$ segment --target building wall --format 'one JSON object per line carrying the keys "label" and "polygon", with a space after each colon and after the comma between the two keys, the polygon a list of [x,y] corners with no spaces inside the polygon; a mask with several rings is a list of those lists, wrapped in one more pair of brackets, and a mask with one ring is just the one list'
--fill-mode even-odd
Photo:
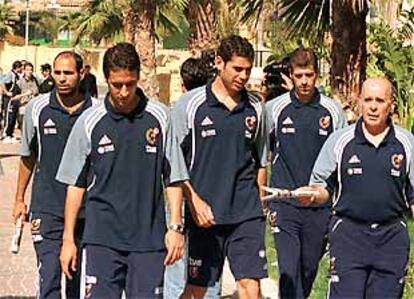
{"label": "building wall", "polygon": [[[181,84],[179,70],[182,62],[190,56],[189,51],[179,50],[169,50],[159,49],[157,52],[157,61],[159,66],[156,71],[161,77],[162,84],[160,84],[161,91],[160,93],[163,97],[162,101],[168,103],[177,99],[181,94]],[[62,51],[71,50],[70,48],[58,48],[43,46],[29,46],[27,51],[28,55],[26,59],[26,48],[23,46],[14,46],[7,43],[0,43],[0,67],[4,73],[10,71],[13,61],[25,59],[33,63],[34,67],[36,73],[40,73],[40,66],[45,63],[52,64],[56,55]],[[99,86],[105,85],[105,79],[102,70],[102,62],[105,48],[89,48],[87,49],[75,49],[83,58],[85,64],[91,65],[91,72],[96,75]],[[168,79],[170,83],[169,85],[164,84]]]}

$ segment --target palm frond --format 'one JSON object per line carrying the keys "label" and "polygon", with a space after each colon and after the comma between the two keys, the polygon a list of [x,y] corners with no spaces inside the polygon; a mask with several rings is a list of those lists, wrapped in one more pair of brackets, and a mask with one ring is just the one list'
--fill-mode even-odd
{"label": "palm frond", "polygon": [[303,0],[280,0],[280,17],[286,25],[288,36],[293,36],[298,35],[310,37],[316,39],[321,39],[329,29],[330,15],[330,0],[317,0],[313,1]]}

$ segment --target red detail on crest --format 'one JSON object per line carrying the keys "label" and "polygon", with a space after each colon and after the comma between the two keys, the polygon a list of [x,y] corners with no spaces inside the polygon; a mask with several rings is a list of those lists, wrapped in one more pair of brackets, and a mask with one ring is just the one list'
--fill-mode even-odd
{"label": "red detail on crest", "polygon": [[248,116],[250,117],[246,117],[245,122],[246,126],[249,130],[253,130],[256,124],[257,120],[256,121],[256,116]]}
{"label": "red detail on crest", "polygon": [[329,116],[323,116],[325,117],[321,117],[319,121],[319,124],[322,129],[327,129],[329,126],[331,122],[331,117]]}
{"label": "red detail on crest", "polygon": [[149,144],[151,145],[155,145],[157,138],[159,134],[160,133],[158,128],[151,128],[146,131],[146,138]]}

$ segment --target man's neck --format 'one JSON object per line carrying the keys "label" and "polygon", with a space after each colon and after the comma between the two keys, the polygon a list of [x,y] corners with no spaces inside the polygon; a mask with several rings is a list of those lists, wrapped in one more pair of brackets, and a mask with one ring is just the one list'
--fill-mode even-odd
{"label": "man's neck", "polygon": [[378,147],[384,139],[388,132],[390,127],[387,124],[385,127],[379,128],[370,128],[365,125],[365,123],[362,123],[362,125],[363,133],[366,139],[376,147]]}
{"label": "man's neck", "polygon": [[312,102],[314,100],[316,93],[316,91],[314,90],[311,95],[307,96],[299,96],[296,92],[295,90],[295,95],[299,102],[304,103],[304,104]]}
{"label": "man's neck", "polygon": [[233,110],[237,105],[240,101],[240,93],[232,93],[227,89],[223,83],[223,81],[218,77],[213,81],[212,86],[212,91],[217,98],[219,102],[220,102],[226,106],[229,110]]}
{"label": "man's neck", "polygon": [[70,113],[70,114],[77,110],[84,103],[85,99],[84,95],[82,94],[78,91],[77,90],[74,94],[68,95],[61,95],[58,93],[56,93],[56,97],[58,101],[64,109]]}
{"label": "man's neck", "polygon": [[110,96],[108,98],[110,103],[113,108],[117,113],[127,115],[131,113],[136,109],[139,104],[139,103],[141,100],[141,98],[136,94],[134,97],[134,101],[128,106],[121,107],[117,106]]}

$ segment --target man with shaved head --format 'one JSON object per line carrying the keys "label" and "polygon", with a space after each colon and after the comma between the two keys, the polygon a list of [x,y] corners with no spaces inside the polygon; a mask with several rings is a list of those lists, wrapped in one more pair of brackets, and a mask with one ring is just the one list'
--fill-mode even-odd
{"label": "man with shaved head", "polygon": [[323,147],[314,167],[310,182],[311,187],[303,187],[303,189],[311,188],[319,191],[319,196],[301,198],[302,204],[307,205],[312,202],[323,203],[327,200],[330,194],[336,193],[333,208],[333,214],[329,228],[330,254],[330,277],[329,298],[400,298],[403,293],[404,281],[408,265],[409,247],[409,238],[404,215],[409,205],[414,212],[414,137],[410,132],[393,124],[390,116],[393,104],[393,89],[391,84],[386,78],[374,78],[366,80],[363,86],[359,102],[361,117],[354,125],[338,131],[330,136]]}

